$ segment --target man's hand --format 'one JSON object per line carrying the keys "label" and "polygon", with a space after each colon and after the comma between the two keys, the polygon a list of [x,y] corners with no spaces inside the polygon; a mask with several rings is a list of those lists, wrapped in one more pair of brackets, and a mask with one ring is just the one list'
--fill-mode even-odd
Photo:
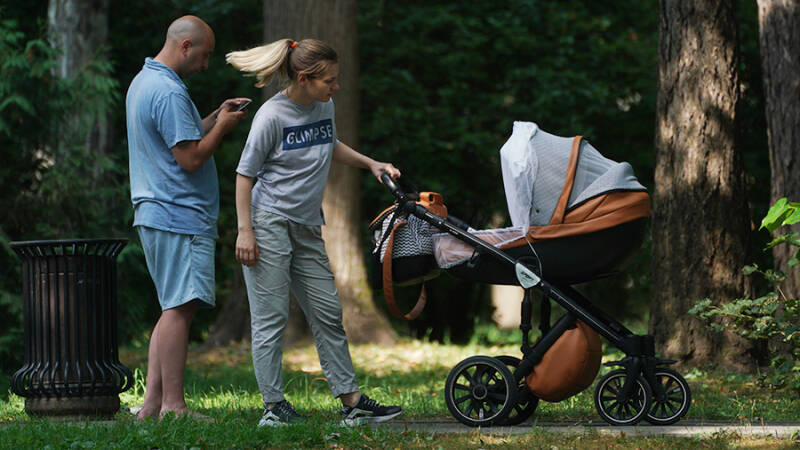
{"label": "man's hand", "polygon": [[237,123],[245,118],[247,114],[246,110],[241,111],[237,111],[238,107],[243,103],[251,100],[247,98],[226,99],[219,107],[215,126],[219,126],[225,134],[231,130]]}
{"label": "man's hand", "polygon": [[226,100],[220,105],[219,110],[220,112],[224,110],[232,111],[236,111],[242,103],[253,101],[249,98],[232,98]]}

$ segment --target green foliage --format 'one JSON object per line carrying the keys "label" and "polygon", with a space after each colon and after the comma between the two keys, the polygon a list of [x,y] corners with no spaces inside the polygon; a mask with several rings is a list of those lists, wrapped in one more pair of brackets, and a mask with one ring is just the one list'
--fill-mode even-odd
{"label": "green foliage", "polygon": [[[742,298],[720,305],[713,305],[710,299],[699,300],[689,312],[706,321],[711,329],[720,332],[729,330],[747,339],[768,341],[770,348],[770,369],[762,374],[760,381],[774,388],[787,388],[800,393],[800,299],[789,298],[780,290],[780,285],[786,278],[786,273],[772,269],[762,270],[755,264],[743,267],[744,275],[760,274],[774,289],[756,299]],[[784,197],[775,203],[762,222],[761,228],[766,228],[771,232],[782,226],[787,226],[800,221],[800,203],[789,203]],[[782,244],[800,247],[796,232],[790,232],[777,237],[768,245],[767,249]],[[798,267],[800,248],[789,261],[789,267]]]}
{"label": "green foliage", "polygon": [[[765,228],[771,233],[783,225],[791,225],[800,222],[800,203],[796,202],[788,202],[785,197],[778,200],[769,210],[767,214],[763,219],[760,228]],[[794,245],[800,246],[800,244],[796,243]]]}

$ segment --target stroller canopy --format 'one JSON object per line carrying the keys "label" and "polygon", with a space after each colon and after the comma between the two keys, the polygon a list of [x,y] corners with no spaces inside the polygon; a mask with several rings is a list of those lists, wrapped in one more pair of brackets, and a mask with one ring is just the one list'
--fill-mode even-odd
{"label": "stroller canopy", "polygon": [[[550,224],[566,182],[574,138],[556,136],[545,132],[532,122],[514,122],[512,135],[500,151],[503,180],[510,217],[513,225],[527,230],[531,226],[542,226]],[[618,163],[603,156],[585,140],[581,140],[572,188],[566,206],[568,211],[591,199],[606,193],[624,191],[647,191],[634,176],[632,167],[626,162]]]}

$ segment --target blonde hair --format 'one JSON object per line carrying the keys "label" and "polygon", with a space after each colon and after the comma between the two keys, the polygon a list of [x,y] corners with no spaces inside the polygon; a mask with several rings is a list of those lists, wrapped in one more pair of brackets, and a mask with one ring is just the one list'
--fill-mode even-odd
{"label": "blonde hair", "polygon": [[338,57],[334,49],[324,42],[313,39],[307,39],[297,42],[290,39],[281,39],[272,43],[246,50],[230,52],[226,56],[226,62],[249,76],[257,77],[256,87],[263,87],[270,83],[276,75],[281,87],[296,79],[298,75],[303,74],[310,78],[321,76],[331,64],[338,62]]}

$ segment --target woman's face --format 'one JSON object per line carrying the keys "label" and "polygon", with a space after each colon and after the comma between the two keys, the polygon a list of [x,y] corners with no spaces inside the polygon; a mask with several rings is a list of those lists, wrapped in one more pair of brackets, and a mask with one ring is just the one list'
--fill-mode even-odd
{"label": "woman's face", "polygon": [[333,63],[328,68],[321,76],[306,79],[305,88],[307,95],[312,99],[319,102],[328,102],[335,91],[336,92],[339,88],[338,80],[339,68],[338,63]]}

